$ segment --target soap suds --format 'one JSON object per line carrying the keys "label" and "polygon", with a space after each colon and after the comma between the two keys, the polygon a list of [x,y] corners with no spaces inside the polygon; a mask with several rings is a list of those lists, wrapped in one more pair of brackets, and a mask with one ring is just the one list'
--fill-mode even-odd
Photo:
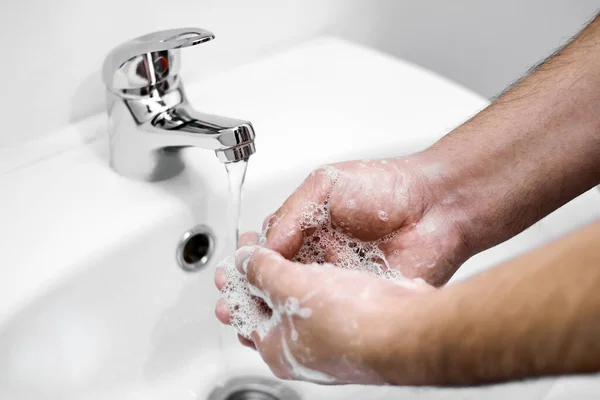
{"label": "soap suds", "polygon": [[336,382],[335,378],[324,373],[310,369],[299,363],[290,350],[285,337],[282,337],[281,342],[281,346],[283,351],[283,355],[294,378],[316,383],[330,384]]}
{"label": "soap suds", "polygon": [[325,175],[335,181],[339,178],[340,173],[339,172],[335,167],[328,165],[325,166],[321,168],[325,171]]}
{"label": "soap suds", "polygon": [[[397,269],[390,268],[389,263],[379,245],[390,240],[393,234],[372,242],[362,241],[351,237],[332,226],[329,208],[329,198],[321,204],[307,202],[304,208],[298,228],[302,231],[312,230],[311,234],[304,237],[302,245],[293,260],[303,264],[311,264],[323,267],[331,263],[336,267],[365,272],[393,281],[405,280]],[[271,304],[266,294],[249,285],[244,275],[235,268],[235,259],[228,258],[218,266],[227,272],[228,282],[221,292],[228,305],[231,316],[231,324],[241,336],[248,338],[254,330],[262,337],[285,316],[290,320],[294,317],[309,318],[311,314],[310,308],[302,308],[297,299],[288,299],[287,303],[280,306]],[[260,244],[265,245],[267,231],[279,223],[280,218],[274,216],[269,219],[260,238]],[[379,210],[378,217],[384,221],[389,217],[386,212]],[[331,176],[338,173],[334,168],[327,173]],[[247,260],[241,265],[244,272],[247,268]]]}
{"label": "soap suds", "polygon": [[260,235],[258,244],[264,247],[266,244],[267,238],[267,234],[270,229],[278,225],[279,222],[281,218],[274,214],[272,214]]}
{"label": "soap suds", "polygon": [[[320,204],[310,202],[305,204],[298,226],[286,234],[293,235],[298,228],[304,233],[303,242],[293,261],[322,268],[331,266],[365,272],[399,283],[406,280],[398,269],[391,268],[379,245],[389,241],[395,234],[391,234],[374,241],[362,241],[352,237],[332,225],[329,205],[329,196]],[[293,328],[293,318],[310,318],[312,312],[310,308],[302,307],[302,303],[307,300],[306,296],[301,300],[290,298],[283,304],[273,304],[270,300],[268,294],[262,292],[248,283],[244,274],[237,270],[234,258],[228,258],[218,266],[227,272],[228,283],[222,290],[222,296],[228,305],[231,316],[231,324],[242,337],[250,338],[251,332],[257,332],[262,338],[285,317]],[[273,215],[268,221],[259,239],[259,245],[265,246],[267,232],[279,223],[280,217]],[[340,175],[338,170],[329,165],[317,170],[336,182]],[[379,209],[378,216],[380,220],[387,221],[389,217],[385,211]],[[356,207],[356,201],[350,198],[346,205],[349,209]],[[242,267],[243,272],[247,269],[247,261]]]}
{"label": "soap suds", "polygon": [[264,300],[253,293],[251,286],[235,266],[235,261],[234,257],[228,257],[217,266],[225,270],[227,277],[227,283],[221,291],[222,297],[226,299],[229,309],[231,317],[231,326],[244,337],[250,339],[250,335],[253,331],[257,331],[268,324],[272,313],[270,308]]}

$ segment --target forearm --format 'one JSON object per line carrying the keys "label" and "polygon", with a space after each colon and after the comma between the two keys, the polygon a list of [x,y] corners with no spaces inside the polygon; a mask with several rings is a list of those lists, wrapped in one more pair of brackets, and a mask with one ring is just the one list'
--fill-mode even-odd
{"label": "forearm", "polygon": [[444,201],[453,207],[472,254],[506,240],[578,195],[600,182],[600,18],[596,18],[585,30],[557,55],[547,61],[481,113],[446,136],[419,156],[438,165],[439,174],[432,179],[438,179],[438,185],[446,188]]}
{"label": "forearm", "polygon": [[600,221],[566,237],[519,258],[460,283],[446,287],[425,298],[418,314],[412,317],[417,322],[402,336],[417,338],[407,345],[406,340],[399,340],[384,369],[390,372],[386,378],[389,382],[403,384],[470,385],[548,375],[600,372]]}

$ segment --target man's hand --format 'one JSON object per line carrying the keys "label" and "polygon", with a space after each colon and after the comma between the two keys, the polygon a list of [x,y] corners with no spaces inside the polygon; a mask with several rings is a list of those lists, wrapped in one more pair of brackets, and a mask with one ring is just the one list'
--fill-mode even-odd
{"label": "man's hand", "polygon": [[[276,213],[265,220],[267,231],[266,247],[275,251],[290,260],[296,255],[306,237],[311,235],[312,227],[303,228],[301,222],[308,206],[327,203],[333,228],[355,239],[368,242],[380,240],[386,236],[392,238],[379,244],[391,268],[397,268],[406,278],[421,278],[436,286],[443,285],[469,256],[468,249],[455,221],[461,217],[461,210],[453,206],[440,178],[440,166],[429,162],[420,155],[415,156],[372,161],[353,161],[330,165],[314,171],[294,193],[290,196]],[[339,254],[328,254],[329,262],[335,262]]]}
{"label": "man's hand", "polygon": [[[439,289],[421,283],[408,281],[402,285],[360,272],[328,266],[303,265],[289,261],[273,251],[256,246],[251,253],[246,246],[237,252],[236,267],[245,274],[255,293],[273,309],[273,317],[264,330],[252,333],[252,341],[275,375],[281,378],[303,380],[330,384],[357,383],[407,385],[470,385],[560,374],[600,372],[600,347],[597,340],[600,334],[600,273],[599,266],[600,221],[541,248],[462,282]],[[221,301],[216,308],[220,322],[229,323],[229,310]],[[217,286],[224,285],[223,276],[217,275]]]}
{"label": "man's hand", "polygon": [[[267,250],[257,251],[248,265],[249,276],[258,294],[281,316],[264,336],[251,335],[262,355],[277,374],[284,377],[337,382],[381,382],[417,385],[469,385],[539,376],[600,371],[600,327],[599,264],[600,222],[547,246],[466,281],[437,290],[413,283],[410,288],[397,287],[389,281],[350,271],[299,265],[285,260],[293,257],[311,231],[297,228],[307,203],[319,204],[327,200],[333,226],[358,240],[371,241],[392,237],[379,245],[390,265],[409,278],[420,277],[433,285],[442,285],[469,256],[508,239],[573,198],[600,183],[600,117],[600,17],[596,18],[576,39],[486,109],[423,152],[406,158],[367,163],[355,162],[336,164],[313,174],[268,221],[266,247],[282,254],[285,259]],[[228,323],[228,308],[220,301],[216,311],[221,322]],[[220,288],[228,279],[218,270],[214,280]],[[362,285],[375,289],[365,299],[360,299]],[[351,332],[350,321],[356,321],[360,329]],[[315,370],[327,375],[311,375]]]}
{"label": "man's hand", "polygon": [[[305,380],[328,384],[357,383],[384,384],[384,380],[379,369],[381,356],[396,340],[401,333],[398,329],[399,324],[390,323],[400,315],[408,322],[417,317],[419,297],[436,289],[426,284],[407,281],[399,284],[361,272],[342,269],[331,266],[303,265],[286,260],[279,254],[256,245],[253,252],[244,246],[237,254],[236,265],[247,278],[255,293],[265,301],[273,311],[268,331],[263,333],[253,332],[252,337],[255,346],[276,376],[283,379]],[[224,324],[229,322],[229,310],[221,304],[217,309],[217,316]]]}

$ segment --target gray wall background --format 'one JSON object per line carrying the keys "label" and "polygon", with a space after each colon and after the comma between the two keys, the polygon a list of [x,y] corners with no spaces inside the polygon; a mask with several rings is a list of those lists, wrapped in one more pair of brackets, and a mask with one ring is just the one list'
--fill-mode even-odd
{"label": "gray wall background", "polygon": [[436,0],[405,1],[400,0],[380,0],[368,2],[355,1],[355,13],[368,15],[370,36],[365,37],[358,32],[363,29],[360,25],[343,33],[348,36],[399,57],[421,65],[453,80],[488,98],[495,96],[538,61],[546,57],[578,31],[600,10],[600,0]]}
{"label": "gray wall background", "polygon": [[455,81],[488,98],[496,94],[579,30],[600,7],[600,0],[230,0],[172,0],[168,2],[156,0],[59,0],[24,0],[5,3],[0,16],[0,46],[5,56],[0,68],[3,84],[0,107],[4,112],[3,128],[0,132],[0,149],[43,137],[53,131],[104,109],[104,95],[99,72],[104,56],[112,47],[125,40],[154,30],[185,26],[197,26],[213,30],[218,36],[214,43],[185,51],[183,69],[187,80],[203,77],[240,65],[319,35],[335,35],[379,49],[432,70]]}

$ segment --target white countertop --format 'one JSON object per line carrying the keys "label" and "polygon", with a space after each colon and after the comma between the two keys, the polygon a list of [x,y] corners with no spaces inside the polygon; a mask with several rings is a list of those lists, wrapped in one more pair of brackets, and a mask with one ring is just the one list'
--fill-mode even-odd
{"label": "white countertop", "polygon": [[[371,153],[380,156],[404,154],[425,147],[488,104],[487,100],[424,69],[371,50],[333,38],[322,38],[246,66],[230,70],[206,80],[185,83],[191,103],[202,111],[252,120],[257,133],[257,153],[251,157],[245,190],[256,188],[278,176],[291,176],[319,164]],[[113,249],[127,245],[132,237],[143,232],[161,241],[154,230],[166,221],[181,221],[189,215],[192,202],[202,202],[203,196],[226,196],[224,170],[211,151],[191,150],[186,154],[196,170],[208,171],[200,182],[182,176],[167,182],[150,184],[128,180],[112,172],[107,165],[107,147],[104,115],[99,115],[51,134],[42,140],[0,150],[0,326],[48,291]],[[549,226],[564,226],[565,219],[579,225],[592,215],[600,215],[600,194],[593,192],[574,200],[570,207],[547,217],[550,222],[526,232],[532,244],[538,228],[547,231]],[[537,389],[551,397],[562,394],[558,385],[548,394],[545,383]],[[506,251],[506,245],[490,251]],[[253,215],[253,224],[263,218]],[[211,218],[199,212],[199,218]],[[581,378],[585,383],[595,378]]]}
{"label": "white countertop", "polygon": [[[333,38],[322,38],[252,64],[225,72],[208,80],[186,83],[191,102],[202,111],[249,119],[257,130],[257,153],[251,160],[246,186],[251,186],[252,182],[302,166],[327,162],[387,143],[390,154],[402,153],[403,144],[419,138],[421,143],[430,143],[487,104],[481,97],[424,69],[371,50]],[[108,168],[106,158],[105,115],[100,115],[52,134],[41,140],[0,150],[0,254],[3,266],[0,272],[0,321],[30,300],[41,290],[77,267],[79,261],[91,257],[145,226],[182,207],[181,200],[165,193],[165,185],[151,185],[121,178]],[[347,140],[338,140],[334,132],[347,131]],[[214,158],[210,151],[203,158]]]}

